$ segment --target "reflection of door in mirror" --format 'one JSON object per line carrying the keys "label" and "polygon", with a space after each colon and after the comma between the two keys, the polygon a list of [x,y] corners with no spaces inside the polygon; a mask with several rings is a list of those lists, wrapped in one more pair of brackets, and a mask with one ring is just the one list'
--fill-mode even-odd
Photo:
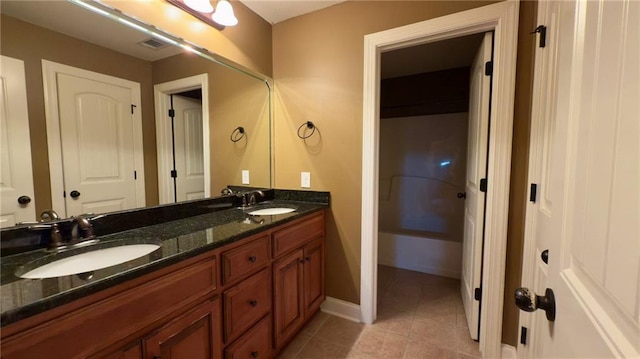
{"label": "reflection of door in mirror", "polygon": [[0,174],[0,228],[12,226],[19,222],[35,221],[35,204],[31,201],[34,197],[34,191],[31,161],[31,153],[24,65],[23,61],[2,55],[0,66],[0,154],[1,161]]}
{"label": "reflection of door in mirror", "polygon": [[174,183],[175,198],[176,202],[187,200],[200,199],[204,198],[204,169],[203,146],[202,103],[202,99],[201,91],[191,91],[183,94],[194,96],[195,98],[184,96],[181,94],[171,95],[174,112],[173,123],[174,121],[174,131],[173,135],[175,147],[174,155],[175,161],[175,169],[177,173],[176,181]]}
{"label": "reflection of door in mirror", "polygon": [[154,85],[154,99],[155,105],[159,200],[160,204],[164,204],[193,199],[210,197],[210,152],[209,129],[209,106],[208,75],[204,73]]}
{"label": "reflection of door in mirror", "polygon": [[[101,213],[134,208],[145,205],[142,160],[142,141],[140,124],[140,85],[135,82],[50,62],[43,61],[43,72],[45,76],[45,90],[50,101],[46,104],[50,161],[52,171],[52,189],[54,209],[66,217],[86,213]],[[61,182],[64,190],[60,191],[53,187]],[[61,161],[61,166],[51,161]]]}

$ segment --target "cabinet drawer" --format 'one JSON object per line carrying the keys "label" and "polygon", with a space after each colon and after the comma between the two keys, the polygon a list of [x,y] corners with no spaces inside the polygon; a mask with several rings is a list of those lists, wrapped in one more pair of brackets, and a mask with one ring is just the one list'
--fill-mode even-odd
{"label": "cabinet drawer", "polygon": [[[170,316],[172,312],[199,298],[203,297],[213,292],[216,287],[216,261],[214,257],[181,269],[173,273],[153,280],[82,308],[9,338],[3,339],[2,346],[2,357],[7,359],[14,358],[50,358],[53,352],[57,358],[85,357],[140,330],[149,325]],[[60,338],[74,338],[72,345]]]}
{"label": "cabinet drawer", "polygon": [[237,340],[234,344],[228,347],[225,351],[225,359],[266,358],[270,358],[271,354],[271,316],[268,316],[263,319],[248,332]]}
{"label": "cabinet drawer", "polygon": [[271,310],[271,277],[269,269],[265,269],[257,274],[243,281],[239,284],[224,292],[223,296],[225,337],[225,343],[229,343],[254,324]]}
{"label": "cabinet drawer", "polygon": [[289,226],[273,233],[273,253],[274,257],[281,255],[303,244],[304,242],[324,234],[324,216],[321,214],[309,219]]}
{"label": "cabinet drawer", "polygon": [[265,235],[237,248],[222,253],[221,257],[223,265],[223,283],[226,284],[233,282],[268,264],[270,260],[269,251],[269,236]]}

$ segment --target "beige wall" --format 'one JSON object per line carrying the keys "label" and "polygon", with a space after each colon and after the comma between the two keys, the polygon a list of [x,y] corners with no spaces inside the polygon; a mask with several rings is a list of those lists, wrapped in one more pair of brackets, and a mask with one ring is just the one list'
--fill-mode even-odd
{"label": "beige wall", "polygon": [[[312,189],[331,191],[332,205],[327,228],[327,295],[354,303],[359,303],[360,276],[361,192],[363,39],[364,35],[484,5],[490,2],[441,1],[350,1],[273,25],[273,41],[275,93],[275,186],[279,188],[300,188],[300,171],[310,171]],[[308,120],[313,121],[321,133],[305,143],[296,136],[296,130],[301,123]]]}
{"label": "beige wall", "polygon": [[[490,2],[439,1],[349,1],[315,12],[273,25],[273,75],[276,85],[274,100],[275,156],[275,188],[299,188],[300,171],[311,171],[312,190],[330,190],[332,198],[332,206],[327,225],[327,295],[359,304],[360,275],[361,189],[363,35],[484,5]],[[519,74],[518,81],[519,100],[516,105],[517,116],[514,135],[513,185],[517,192],[511,198],[513,210],[509,239],[508,284],[513,285],[520,274],[523,205],[522,200],[525,193],[527,135],[528,118],[529,78]],[[514,346],[517,330],[517,317],[508,288],[505,303],[504,341]],[[313,121],[318,127],[320,134],[305,142],[296,137],[296,128],[306,120]],[[532,53],[529,42],[524,41],[519,49],[518,71],[528,71]],[[534,16],[531,4],[523,4],[523,18],[530,19]],[[521,39],[532,29],[520,27]]]}
{"label": "beige wall", "polygon": [[[183,54],[170,57],[153,63],[153,83],[156,84],[204,73],[208,74],[209,89],[211,168],[211,188],[213,197],[218,195],[221,189],[229,185],[241,185],[241,170],[250,170],[250,186],[263,187],[270,187],[270,145],[269,122],[269,90],[264,82],[234,70],[190,54]],[[245,137],[235,143],[230,140],[231,133],[239,125],[245,129]]]}
{"label": "beige wall", "polygon": [[52,207],[44,100],[44,96],[41,59],[43,59],[138,82],[141,86],[143,134],[146,200],[148,205],[158,204],[155,132],[153,109],[153,95],[151,89],[151,63],[58,33],[9,17],[2,15],[0,25],[0,54],[23,60],[25,64],[32,159],[34,174],[34,182],[36,214]]}
{"label": "beige wall", "polygon": [[193,43],[251,70],[268,76],[272,76],[272,48],[271,25],[238,1],[231,1],[235,13],[240,25],[225,28],[221,31],[211,26],[205,24],[201,21],[163,0],[130,1],[114,0],[103,0],[104,3],[140,20],[153,25],[172,34],[188,40]]}

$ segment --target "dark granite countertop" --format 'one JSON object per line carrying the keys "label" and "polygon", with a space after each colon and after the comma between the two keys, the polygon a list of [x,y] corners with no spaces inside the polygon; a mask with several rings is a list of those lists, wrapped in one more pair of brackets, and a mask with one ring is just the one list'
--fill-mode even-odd
{"label": "dark granite countertop", "polygon": [[94,246],[108,247],[126,244],[147,243],[161,243],[160,249],[142,257],[117,265],[93,271],[91,275],[75,275],[43,279],[22,279],[14,274],[22,266],[39,262],[46,262],[49,256],[59,256],[65,253],[53,254],[42,249],[24,253],[3,257],[0,266],[0,292],[2,299],[0,322],[4,326],[113,286],[224,245],[328,207],[328,204],[282,200],[275,200],[259,204],[258,208],[275,207],[291,207],[297,209],[293,212],[279,215],[250,216],[247,209],[233,208],[120,232],[99,237],[100,243]]}

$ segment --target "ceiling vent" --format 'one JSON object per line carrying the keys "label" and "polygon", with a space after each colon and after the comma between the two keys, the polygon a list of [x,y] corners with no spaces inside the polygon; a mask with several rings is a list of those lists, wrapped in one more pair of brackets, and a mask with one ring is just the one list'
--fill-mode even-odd
{"label": "ceiling vent", "polygon": [[158,50],[168,46],[168,44],[153,38],[149,38],[143,41],[139,42],[138,43],[138,44],[145,47],[150,48],[154,50]]}

